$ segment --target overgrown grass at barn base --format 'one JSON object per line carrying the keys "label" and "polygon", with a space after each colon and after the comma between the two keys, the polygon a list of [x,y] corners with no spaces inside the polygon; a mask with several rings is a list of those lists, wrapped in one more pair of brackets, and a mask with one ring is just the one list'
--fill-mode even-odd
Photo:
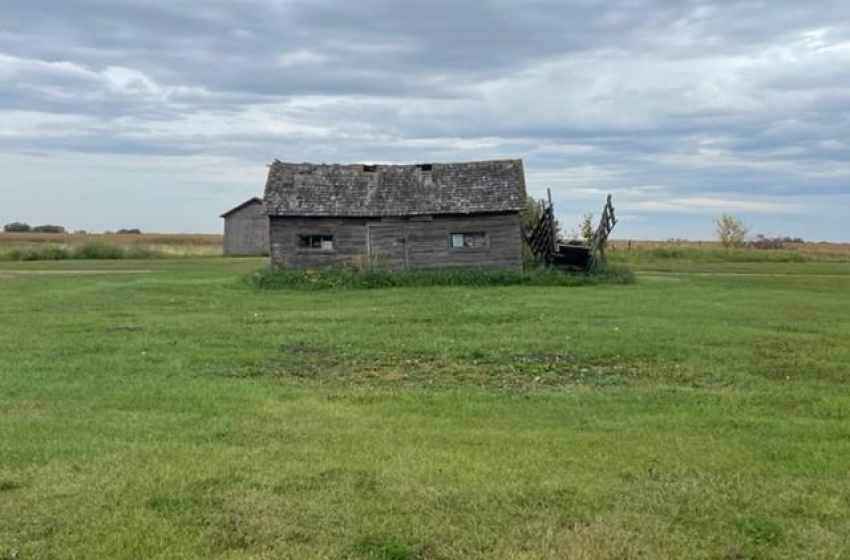
{"label": "overgrown grass at barn base", "polygon": [[476,287],[525,285],[530,286],[580,286],[606,284],[630,284],[635,282],[635,276],[626,265],[610,265],[593,272],[565,272],[553,269],[537,268],[523,271],[470,269],[463,268],[407,271],[394,271],[380,268],[361,270],[345,268],[334,268],[295,270],[275,270],[267,267],[245,276],[244,281],[247,285],[257,289],[270,290],[288,289],[299,290],[356,289],[371,289],[397,287],[460,286]]}

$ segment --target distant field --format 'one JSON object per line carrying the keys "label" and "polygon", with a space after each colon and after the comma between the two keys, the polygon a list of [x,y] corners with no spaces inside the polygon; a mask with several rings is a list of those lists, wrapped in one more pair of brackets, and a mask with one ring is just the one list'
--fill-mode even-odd
{"label": "distant field", "polygon": [[758,249],[754,248],[724,249],[719,243],[712,241],[691,241],[611,240],[609,244],[610,254],[614,260],[624,262],[635,261],[682,260],[712,260],[718,262],[734,260],[739,261],[767,261],[800,260],[838,262],[850,261],[850,243],[788,243],[781,249]]}
{"label": "distant field", "polygon": [[15,250],[35,249],[49,245],[70,248],[80,247],[87,244],[103,244],[121,247],[139,247],[165,255],[182,256],[210,256],[222,254],[222,236],[218,234],[161,234],[157,233],[125,234],[106,233],[100,234],[65,233],[61,234],[21,232],[0,232],[0,254]]}
{"label": "distant field", "polygon": [[114,261],[0,262],[0,559],[79,559],[520,560],[573,558],[591,560],[836,560],[850,557],[850,320],[850,262],[714,262],[679,259],[637,263],[638,284],[588,287],[445,287],[306,292],[252,290],[238,280],[266,259],[199,258]]}

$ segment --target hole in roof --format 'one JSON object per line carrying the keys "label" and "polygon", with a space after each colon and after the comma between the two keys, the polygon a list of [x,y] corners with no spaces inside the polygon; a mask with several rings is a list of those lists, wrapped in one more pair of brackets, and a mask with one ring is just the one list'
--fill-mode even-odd
{"label": "hole in roof", "polygon": [[363,165],[363,171],[366,172],[376,172],[377,170],[377,165]]}

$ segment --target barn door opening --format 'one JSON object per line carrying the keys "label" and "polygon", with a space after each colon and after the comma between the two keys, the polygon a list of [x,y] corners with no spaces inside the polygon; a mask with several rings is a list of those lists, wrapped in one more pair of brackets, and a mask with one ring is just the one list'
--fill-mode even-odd
{"label": "barn door opening", "polygon": [[407,240],[405,223],[397,224],[381,224],[367,225],[367,248],[369,257],[374,266],[383,267],[399,270],[406,270],[408,266]]}

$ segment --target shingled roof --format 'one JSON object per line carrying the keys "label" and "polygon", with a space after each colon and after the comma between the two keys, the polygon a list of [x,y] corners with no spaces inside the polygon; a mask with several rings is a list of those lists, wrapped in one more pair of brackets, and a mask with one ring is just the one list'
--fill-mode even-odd
{"label": "shingled roof", "polygon": [[523,207],[526,195],[522,160],[517,159],[458,163],[440,163],[413,165],[365,165],[361,164],[341,165],[273,162],[270,166],[264,199],[269,215],[316,217],[340,216],[359,217],[399,216],[434,214],[464,214],[488,212],[517,211]]}

